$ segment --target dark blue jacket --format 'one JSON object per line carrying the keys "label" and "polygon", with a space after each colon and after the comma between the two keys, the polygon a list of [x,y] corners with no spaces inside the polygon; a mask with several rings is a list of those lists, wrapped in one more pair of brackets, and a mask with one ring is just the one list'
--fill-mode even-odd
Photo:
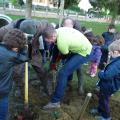
{"label": "dark blue jacket", "polygon": [[5,45],[0,44],[0,97],[3,97],[8,95],[11,89],[12,85],[13,69],[15,65],[22,63],[28,60],[26,53],[27,54],[26,52],[21,54],[19,53],[17,53],[8,49]]}
{"label": "dark blue jacket", "polygon": [[105,31],[102,35],[105,41],[105,45],[104,43],[103,48],[106,48],[107,49],[109,45],[113,42],[114,34],[115,33],[106,32]]}
{"label": "dark blue jacket", "polygon": [[117,91],[120,87],[120,57],[118,57],[113,60],[105,67],[104,71],[100,71],[98,74],[98,76],[100,79],[99,85],[100,87],[101,92],[105,94],[110,94],[108,95],[112,94]]}

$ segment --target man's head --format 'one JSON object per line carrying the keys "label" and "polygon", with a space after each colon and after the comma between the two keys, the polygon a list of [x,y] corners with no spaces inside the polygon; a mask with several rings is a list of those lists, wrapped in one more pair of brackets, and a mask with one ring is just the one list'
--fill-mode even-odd
{"label": "man's head", "polygon": [[109,49],[110,55],[114,58],[118,57],[119,55],[120,57],[120,39],[118,40],[117,40],[113,42],[109,45]]}
{"label": "man's head", "polygon": [[54,27],[48,26],[50,27],[47,27],[44,31],[43,35],[44,37],[46,42],[50,43],[54,43],[56,41],[57,37],[57,33]]}
{"label": "man's head", "polygon": [[69,27],[73,28],[74,24],[74,22],[71,18],[67,18],[63,20],[63,27]]}
{"label": "man's head", "polygon": [[3,43],[6,45],[7,45],[8,48],[13,50],[18,51],[24,48],[26,47],[24,46],[28,43],[27,42],[26,38],[23,32],[17,29],[12,29],[12,30],[7,32],[4,37],[3,39]]}

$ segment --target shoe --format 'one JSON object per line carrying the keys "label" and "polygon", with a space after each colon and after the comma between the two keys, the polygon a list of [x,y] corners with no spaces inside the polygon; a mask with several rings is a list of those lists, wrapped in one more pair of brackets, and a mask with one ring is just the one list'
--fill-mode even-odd
{"label": "shoe", "polygon": [[90,113],[94,115],[96,114],[100,114],[99,113],[97,108],[94,108],[90,110]]}
{"label": "shoe", "polygon": [[93,77],[97,76],[94,74],[89,75],[92,77]]}
{"label": "shoe", "polygon": [[44,110],[56,108],[60,108],[60,102],[54,103],[50,102],[42,108],[44,109]]}
{"label": "shoe", "polygon": [[85,73],[89,75],[90,73],[90,71],[88,71]]}
{"label": "shoe", "polygon": [[105,118],[102,116],[95,116],[95,119],[98,120],[112,120],[111,117],[107,118]]}

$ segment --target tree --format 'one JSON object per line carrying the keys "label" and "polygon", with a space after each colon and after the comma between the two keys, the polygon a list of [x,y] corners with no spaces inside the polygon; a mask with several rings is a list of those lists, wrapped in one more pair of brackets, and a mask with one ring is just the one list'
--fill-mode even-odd
{"label": "tree", "polygon": [[64,14],[64,10],[65,0],[61,0],[60,3],[60,5],[59,10],[60,8],[59,15],[59,26],[60,28],[63,18]]}
{"label": "tree", "polygon": [[26,0],[26,13],[25,17],[27,18],[31,18],[32,6],[32,0]]}
{"label": "tree", "polygon": [[[71,6],[76,5],[81,1],[79,0],[64,0],[64,9],[66,9]],[[60,0],[58,0],[58,8],[59,8],[62,1]]]}
{"label": "tree", "polygon": [[65,4],[64,7],[65,9],[69,7],[70,6],[76,5],[80,2],[77,0],[65,0]]}
{"label": "tree", "polygon": [[17,5],[17,0],[11,0],[12,5],[15,5],[13,6]]}
{"label": "tree", "polygon": [[18,0],[18,4],[21,6],[25,5],[24,4],[24,1],[22,0]]}
{"label": "tree", "polygon": [[20,6],[24,5],[24,4],[23,0],[11,0],[12,5],[17,6],[15,5],[20,5]]}
{"label": "tree", "polygon": [[120,15],[120,4],[119,0],[89,0],[92,6],[97,9],[102,10],[104,8],[106,11],[109,10],[111,15],[112,15],[112,18],[111,23],[113,23],[114,25],[116,17],[119,15]]}

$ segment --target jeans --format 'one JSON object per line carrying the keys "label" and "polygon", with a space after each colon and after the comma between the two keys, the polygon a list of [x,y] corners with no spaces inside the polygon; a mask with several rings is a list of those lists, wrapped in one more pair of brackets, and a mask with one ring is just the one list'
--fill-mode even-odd
{"label": "jeans", "polygon": [[8,96],[5,97],[1,98],[0,99],[0,120],[6,120],[7,119],[8,109]]}
{"label": "jeans", "polygon": [[[82,71],[82,67],[81,64],[80,67],[79,66],[77,70],[76,70],[78,82],[77,86],[78,84],[77,88],[79,89],[80,87],[83,91],[83,83],[84,85],[83,80],[84,82],[83,78],[84,80]],[[72,74],[68,76],[68,84],[72,82],[71,81],[73,78],[73,72]],[[70,54],[72,55],[69,55],[67,59],[66,58],[66,62],[65,60],[63,65],[68,61],[69,61],[74,54]]]}
{"label": "jeans", "polygon": [[[80,88],[83,90],[84,81],[83,78],[84,80],[82,70],[82,66],[81,66],[76,70],[78,82],[77,86],[78,90]],[[68,78],[68,83],[70,83],[73,78],[73,74],[71,74]]]}
{"label": "jeans", "polygon": [[98,108],[99,114],[100,112],[102,116],[107,119],[108,118],[110,117],[110,105],[109,104],[111,95],[107,95],[103,93],[100,92],[98,98],[99,96],[99,104]]}
{"label": "jeans", "polygon": [[70,75],[76,70],[83,64],[87,62],[89,58],[88,54],[86,57],[85,57],[81,55],[77,54],[74,54],[64,65],[60,70],[58,73],[57,80],[57,85],[55,91],[51,100],[52,103],[59,102],[62,98],[64,94],[64,92],[68,82],[68,79],[69,75]]}

